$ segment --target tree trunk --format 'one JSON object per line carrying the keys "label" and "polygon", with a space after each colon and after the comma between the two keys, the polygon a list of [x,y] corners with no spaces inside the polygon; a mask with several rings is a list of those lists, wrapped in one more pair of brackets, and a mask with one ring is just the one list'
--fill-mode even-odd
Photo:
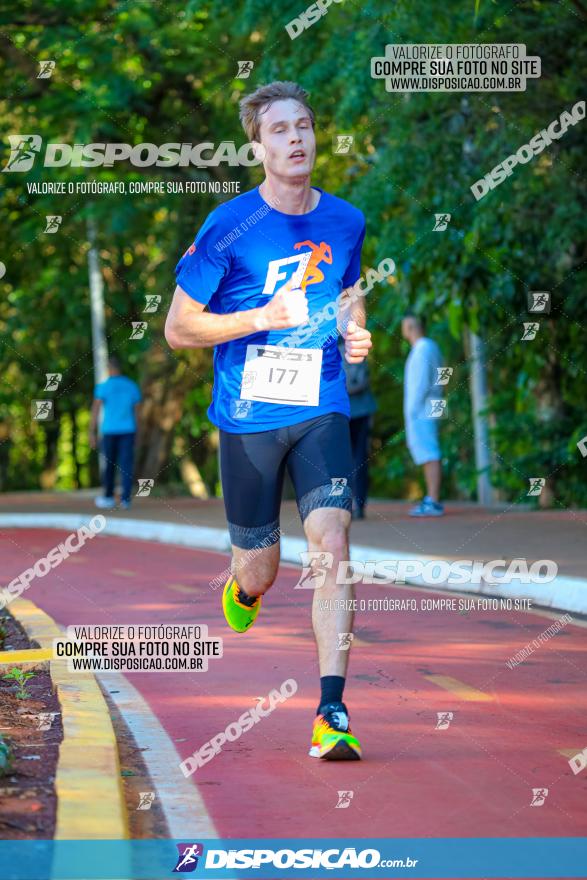
{"label": "tree trunk", "polygon": [[490,478],[491,464],[491,454],[487,413],[487,376],[483,341],[480,337],[468,328],[468,339],[470,371],[470,390],[474,430],[475,458],[477,477],[477,492],[478,502],[485,506],[493,504],[493,489]]}
{"label": "tree trunk", "polygon": [[[554,425],[558,422],[562,424],[565,413],[565,405],[560,391],[562,378],[561,365],[557,355],[557,350],[561,350],[563,346],[556,340],[556,329],[554,320],[543,321],[539,334],[544,334],[543,339],[547,337],[552,343],[544,349],[545,364],[540,379],[536,384],[535,391],[538,419],[544,424],[550,424]],[[534,474],[528,476],[546,477],[547,481],[538,498],[539,507],[546,508],[553,506],[556,495],[556,475],[550,476],[546,474]]]}
{"label": "tree trunk", "polygon": [[148,367],[142,381],[143,402],[140,412],[140,430],[136,469],[136,478],[147,478],[168,482],[170,475],[169,470],[166,466],[170,457],[175,427],[181,418],[186,386],[184,371],[177,369],[177,361],[160,346],[154,346],[148,353]]}
{"label": "tree trunk", "polygon": [[[103,279],[100,268],[97,230],[91,204],[90,204],[87,217],[87,235],[90,246],[87,254],[90,296],[92,343],[94,374],[94,383],[98,384],[108,379],[108,352],[105,327],[105,314],[103,284]],[[106,464],[103,452],[98,448],[98,457],[100,481],[102,483]],[[100,419],[104,417],[102,407]]]}

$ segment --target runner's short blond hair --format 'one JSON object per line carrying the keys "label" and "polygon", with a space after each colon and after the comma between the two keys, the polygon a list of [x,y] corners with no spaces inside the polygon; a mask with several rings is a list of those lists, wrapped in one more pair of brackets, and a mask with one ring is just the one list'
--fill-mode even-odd
{"label": "runner's short blond hair", "polygon": [[260,121],[260,114],[269,108],[275,101],[293,99],[297,101],[307,109],[313,127],[316,116],[308,102],[309,93],[298,84],[292,81],[276,81],[260,87],[240,101],[240,120],[249,141],[259,141]]}

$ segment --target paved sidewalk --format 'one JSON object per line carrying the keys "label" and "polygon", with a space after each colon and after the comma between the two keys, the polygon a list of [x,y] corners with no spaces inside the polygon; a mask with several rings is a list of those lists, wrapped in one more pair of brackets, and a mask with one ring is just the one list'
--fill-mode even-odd
{"label": "paved sidewalk", "polygon": [[[572,837],[584,834],[587,798],[587,772],[575,774],[568,761],[585,747],[584,700],[587,658],[584,626],[567,622],[553,638],[543,637],[553,618],[540,612],[474,607],[459,614],[459,599],[443,611],[429,607],[433,597],[415,588],[361,584],[350,668],[345,696],[365,755],[362,762],[320,762],[307,756],[319,690],[309,591],[296,590],[297,571],[282,565],[255,626],[245,634],[230,632],[222,616],[220,591],[209,586],[227,559],[224,553],[105,534],[32,583],[27,595],[61,626],[112,625],[206,624],[211,638],[222,638],[224,655],[210,660],[207,672],[177,671],[108,672],[107,688],[129,728],[154,783],[143,790],[153,790],[174,825],[169,838],[192,840],[223,838],[364,838]],[[55,544],[66,539],[69,529],[7,529],[2,548],[2,575],[9,580],[22,570],[23,561],[46,555]],[[290,679],[298,685],[294,695],[241,734],[236,720]],[[229,727],[233,730],[220,750],[185,779],[179,764]],[[549,792],[544,809],[532,807],[533,790]],[[384,599],[408,602],[408,610],[380,608]],[[353,795],[348,809],[337,808],[341,791]],[[537,644],[526,661],[515,661],[525,646]],[[135,710],[144,708],[137,724]]]}
{"label": "paved sidewalk", "polygon": [[[587,511],[541,511],[519,510],[514,507],[485,509],[472,504],[447,503],[447,516],[438,519],[414,520],[408,516],[410,502],[374,501],[368,507],[368,520],[352,523],[352,543],[379,547],[391,553],[422,555],[443,559],[477,559],[482,560],[524,558],[529,562],[541,559],[552,559],[559,565],[559,575],[576,578],[587,578]],[[148,497],[134,500],[131,511],[108,511],[110,517],[165,521],[185,525],[226,528],[223,504],[219,498],[205,501],[183,497],[158,498]],[[65,513],[92,514],[98,512],[93,503],[94,492],[28,492],[0,494],[0,514],[37,513]],[[281,525],[285,537],[303,537],[295,502],[289,501],[282,504]]]}
{"label": "paved sidewalk", "polygon": [[[111,673],[105,683],[141,752],[174,839],[217,836],[272,837],[344,836],[352,819],[354,837],[421,837],[496,837],[504,832],[518,837],[577,836],[585,824],[586,777],[573,773],[568,760],[583,750],[581,698],[585,675],[584,621],[567,619],[553,638],[544,636],[554,616],[550,611],[459,599],[439,610],[430,605],[437,597],[410,586],[362,584],[346,693],[366,760],[326,765],[308,758],[307,749],[319,689],[308,592],[294,589],[299,573],[283,564],[256,626],[245,637],[227,630],[221,613],[220,592],[210,586],[228,561],[222,501],[148,497],[135,502],[131,511],[108,512],[105,533],[33,582],[26,596],[60,625],[202,623],[223,640],[223,656],[205,673]],[[410,521],[407,504],[382,502],[370,505],[369,518],[352,529],[355,548],[381,548],[381,559],[401,553],[449,558],[553,558],[570,577],[583,575],[585,512],[543,513],[483,510],[467,505],[450,505],[444,520]],[[0,496],[2,581],[6,584],[97,513],[91,493],[18,493]],[[299,685],[292,699],[233,741],[186,779],[179,765],[290,677]],[[283,504],[282,525],[290,550],[302,533],[294,503]],[[340,791],[353,791],[352,814],[337,809]],[[533,790],[548,790],[547,810],[532,807]],[[249,794],[249,808],[242,812],[233,793],[241,790]],[[587,594],[587,581],[577,579],[577,592]],[[519,659],[524,649],[534,645],[528,660]],[[440,718],[450,719],[446,729],[438,726]]]}

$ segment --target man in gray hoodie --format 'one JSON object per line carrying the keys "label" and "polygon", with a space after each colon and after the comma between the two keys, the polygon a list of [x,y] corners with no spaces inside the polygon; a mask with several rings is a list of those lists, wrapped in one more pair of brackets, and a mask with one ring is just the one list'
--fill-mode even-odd
{"label": "man in gray hoodie", "polygon": [[402,336],[411,344],[411,350],[406,362],[404,377],[404,411],[407,445],[415,464],[423,466],[426,489],[426,494],[420,503],[409,512],[411,516],[421,517],[442,516],[445,508],[439,503],[441,479],[441,455],[438,437],[437,405],[442,395],[442,387],[438,385],[438,370],[442,365],[442,358],[438,345],[425,335],[424,319],[408,313],[402,320]]}

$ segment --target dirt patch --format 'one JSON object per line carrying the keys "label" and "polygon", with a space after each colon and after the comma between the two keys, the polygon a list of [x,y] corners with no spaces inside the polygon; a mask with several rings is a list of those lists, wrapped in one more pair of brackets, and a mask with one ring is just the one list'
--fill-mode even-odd
{"label": "dirt patch", "polygon": [[[29,698],[16,697],[14,682],[8,681],[3,676],[14,667],[6,664],[0,664],[0,734],[8,745],[12,761],[8,770],[0,774],[0,839],[50,839],[54,836],[56,809],[54,784],[59,748],[63,735],[59,702],[51,681],[48,663],[15,665],[24,670],[34,672],[34,676],[25,685]],[[30,639],[9,613],[0,613],[0,652],[40,647]]]}

